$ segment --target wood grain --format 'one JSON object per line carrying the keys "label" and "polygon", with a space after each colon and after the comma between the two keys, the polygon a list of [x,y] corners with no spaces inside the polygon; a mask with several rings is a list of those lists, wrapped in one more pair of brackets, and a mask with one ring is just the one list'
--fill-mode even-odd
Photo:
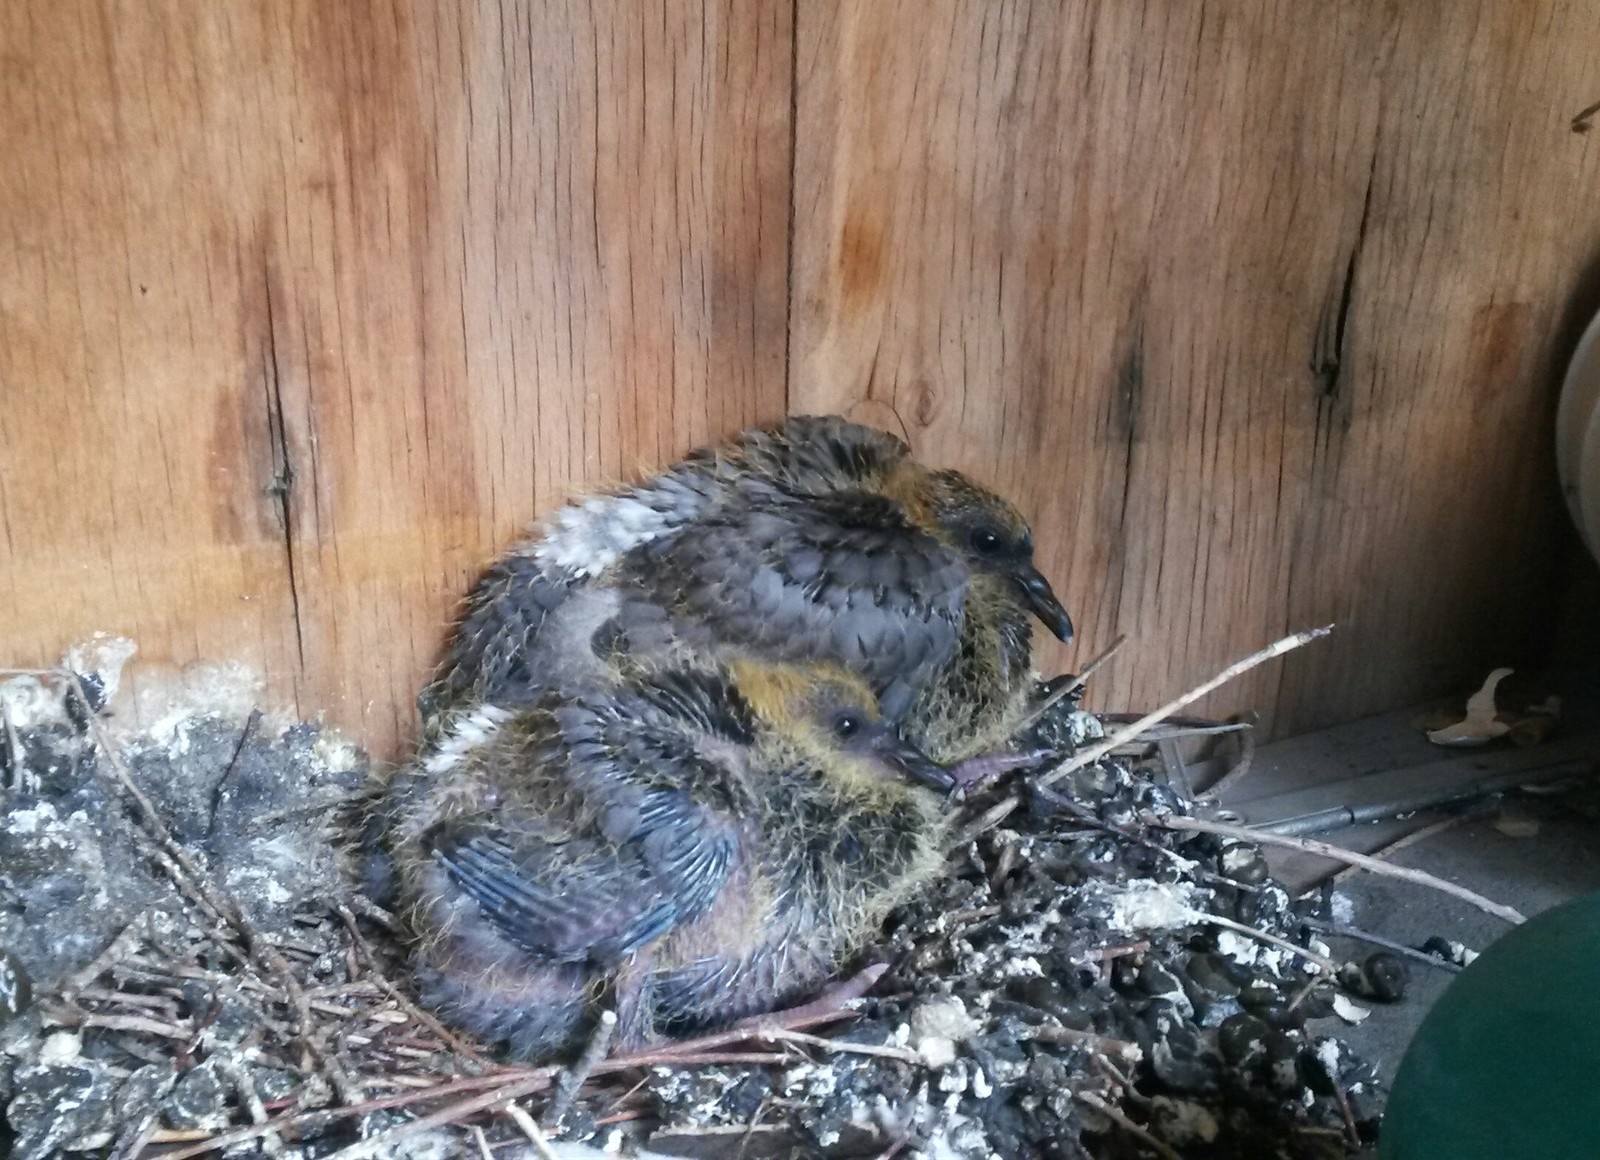
{"label": "wood grain", "polygon": [[1450,687],[1515,654],[1548,605],[1549,529],[1560,516],[1547,454],[1555,369],[1597,287],[1600,193],[1595,146],[1573,117],[1599,99],[1600,12],[1565,3],[1236,0],[1083,3],[707,0],[313,4],[300,0],[12,0],[0,16],[0,621],[5,663],[44,664],[94,629],[134,636],[151,668],[238,657],[265,672],[265,700],[335,721],[386,756],[403,752],[414,692],[471,577],[534,516],[573,491],[634,473],[782,411],[843,411],[903,432],[927,459],[959,466],[1019,497],[1083,630],[1064,666],[1126,630],[1136,641],[1091,694],[1101,706],[1148,707],[1291,628],[1333,619],[1338,636],[1213,698],[1208,708],[1266,707],[1277,731],[1295,731]]}
{"label": "wood grain", "polygon": [[44,664],[94,629],[128,634],[157,665],[238,657],[265,671],[267,699],[330,718],[388,756],[412,729],[412,699],[457,600],[486,561],[570,491],[624,476],[784,410],[792,43],[789,3],[309,3],[261,0],[224,4],[20,0],[0,7],[0,129],[9,155],[0,177],[0,487],[0,634],[8,664]]}
{"label": "wood grain", "polygon": [[1553,503],[1549,450],[1556,364],[1569,351],[1574,295],[1593,301],[1592,265],[1600,249],[1600,182],[1595,145],[1572,118],[1596,99],[1600,12],[1559,2],[1305,5],[1286,0],[1074,4],[914,2],[804,4],[798,12],[792,409],[845,412],[901,430],[925,457],[961,467],[1015,495],[1034,520],[1043,559],[1082,626],[1071,658],[1091,656],[1121,631],[1134,638],[1090,699],[1103,707],[1156,705],[1288,630],[1336,621],[1336,637],[1255,674],[1206,702],[1212,713],[1261,706],[1278,732],[1302,730],[1464,684],[1521,650],[1544,611]]}

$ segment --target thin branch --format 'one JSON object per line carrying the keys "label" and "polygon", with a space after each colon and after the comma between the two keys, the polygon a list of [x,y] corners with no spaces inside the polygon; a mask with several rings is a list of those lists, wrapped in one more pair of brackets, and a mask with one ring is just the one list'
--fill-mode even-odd
{"label": "thin branch", "polygon": [[[60,993],[63,999],[71,1001],[77,993],[90,986],[100,975],[133,952],[135,946],[143,940],[142,922],[134,922],[125,927],[114,939],[93,961],[70,977],[62,987]],[[142,918],[147,920],[149,911]]]}
{"label": "thin branch", "polygon": [[[339,1119],[485,1089],[480,1097],[452,1104],[426,1118],[429,1127],[455,1121],[504,1102],[550,1088],[561,1069],[545,1068],[510,1068],[488,1075],[463,1078],[419,1091],[411,1091],[341,1107],[281,1116],[265,1124],[237,1129],[165,1155],[162,1160],[181,1160],[258,1138],[271,1130],[297,1135],[300,1128],[315,1129]],[[724,1030],[651,1050],[614,1056],[598,1063],[592,1072],[595,1076],[660,1064],[687,1066],[729,1062],[753,1065],[779,1065],[791,1062],[791,1057],[775,1053],[721,1052],[720,1048],[746,1041],[767,1028],[796,1030],[833,1022],[855,1014],[850,1004],[871,989],[887,969],[887,964],[873,964],[850,979],[833,985],[814,1001],[782,1012],[752,1017]],[[376,1154],[371,1152],[356,1152],[346,1159]],[[386,1143],[403,1137],[383,1136]],[[356,1147],[373,1144],[377,1136]]]}
{"label": "thin branch", "polygon": [[998,824],[1016,810],[1022,803],[1022,798],[1016,795],[1003,799],[991,806],[961,829],[957,835],[946,844],[947,851],[951,852],[960,850],[973,840]]}
{"label": "thin branch", "polygon": [[1025,717],[1013,732],[1020,733],[1035,723],[1059,702],[1086,685],[1088,680],[1120,650],[1128,639],[1127,634],[1121,634],[1103,651],[1096,657],[1070,682],[1053,691]]}
{"label": "thin branch", "polygon": [[[1430,823],[1403,835],[1370,852],[1369,856],[1387,859],[1407,848],[1431,839],[1460,825],[1493,816],[1499,812],[1499,804],[1466,809]],[[1325,884],[1337,885],[1359,871],[1359,866],[1346,865],[1309,889],[1316,889]]]}
{"label": "thin branch", "polygon": [[1302,924],[1314,932],[1332,937],[1348,939],[1376,946],[1449,973],[1459,973],[1464,969],[1458,965],[1403,944],[1357,928],[1314,920],[1302,919]]}
{"label": "thin branch", "polygon": [[1284,836],[1231,824],[1184,816],[1144,813],[1140,818],[1147,824],[1174,830],[1217,834],[1259,844],[1277,846],[1348,863],[1382,875],[1428,887],[1458,898],[1510,923],[1520,924],[1526,921],[1525,916],[1515,909],[1493,901],[1471,890],[1423,871],[1394,864],[1314,839]]}
{"label": "thin branch", "polygon": [[565,1116],[580,1089],[608,1053],[618,1022],[615,1011],[603,1009],[589,1040],[575,1063],[558,1078],[555,1094],[545,1115],[545,1123],[554,1128]]}
{"label": "thin branch", "polygon": [[163,1155],[162,1160],[182,1160],[258,1138],[268,1131],[283,1131],[286,1135],[299,1136],[303,1130],[313,1130],[342,1119],[489,1088],[494,1102],[504,1102],[511,1087],[526,1085],[518,1094],[531,1094],[550,1086],[558,1069],[546,1067],[534,1069],[512,1069],[486,1076],[474,1076],[432,1085],[427,1089],[410,1091],[334,1108],[283,1114],[265,1124],[237,1129],[207,1138],[194,1144]]}
{"label": "thin branch", "polygon": [[1340,965],[1326,957],[1274,934],[1225,917],[1201,911],[1191,911],[1192,916],[1196,922],[1212,924],[1278,946],[1303,958],[1317,967],[1331,977],[1337,974]]}
{"label": "thin branch", "polygon": [[481,1160],[495,1160],[482,1128],[477,1125],[471,1125],[471,1132],[478,1149]]}
{"label": "thin branch", "polygon": [[337,902],[333,908],[348,929],[371,978],[412,1018],[430,1031],[473,1068],[481,1070],[491,1066],[490,1061],[459,1036],[448,1029],[436,1018],[420,1008],[380,971],[376,953],[360,929],[355,916],[345,903]]}
{"label": "thin branch", "polygon": [[1209,680],[1087,749],[1075,754],[1060,766],[1039,779],[1039,784],[1049,786],[1078,770],[1097,761],[1119,747],[1142,736],[1148,729],[1224,684],[1265,662],[1329,634],[1334,626],[1306,630],[1284,638],[1230,666]]}
{"label": "thin branch", "polygon": [[478,1112],[487,1110],[544,1089],[550,1082],[549,1075],[529,1075],[520,1081],[507,1084],[494,1090],[450,1104],[434,1113],[384,1131],[334,1153],[330,1160],[357,1160],[393,1154],[394,1146],[403,1140],[443,1125],[457,1122]]}
{"label": "thin branch", "polygon": [[1030,1037],[1041,1042],[1070,1046],[1082,1046],[1097,1054],[1109,1056],[1113,1054],[1131,1063],[1139,1063],[1143,1057],[1143,1052],[1138,1044],[1061,1026],[1042,1025],[1032,1029]]}
{"label": "thin branch", "polygon": [[539,1156],[545,1160],[558,1160],[545,1133],[528,1112],[514,1101],[509,1101],[502,1110],[514,1121],[533,1145]]}
{"label": "thin branch", "polygon": [[186,1043],[194,1037],[194,1031],[171,1023],[131,1014],[105,1014],[82,1011],[74,1007],[59,1007],[44,1005],[41,1010],[46,1020],[57,1025],[75,1028],[97,1028],[141,1033]]}
{"label": "thin branch", "polygon": [[1135,1137],[1165,1160],[1182,1160],[1182,1156],[1166,1144],[1154,1137],[1148,1130],[1134,1122],[1119,1109],[1092,1092],[1078,1092],[1074,1095],[1081,1101],[1102,1114]]}
{"label": "thin branch", "polygon": [[772,1028],[756,1033],[755,1038],[765,1042],[785,1042],[814,1047],[830,1053],[844,1053],[890,1059],[918,1066],[926,1066],[922,1055],[908,1049],[850,1042],[782,1028]]}

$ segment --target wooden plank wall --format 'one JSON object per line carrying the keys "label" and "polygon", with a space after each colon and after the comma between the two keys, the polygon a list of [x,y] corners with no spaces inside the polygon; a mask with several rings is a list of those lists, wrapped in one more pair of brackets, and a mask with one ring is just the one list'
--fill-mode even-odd
{"label": "wooden plank wall", "polygon": [[414,693],[436,654],[454,604],[486,560],[571,490],[622,477],[784,410],[792,41],[789,4],[385,3],[20,0],[0,6],[0,133],[10,158],[0,169],[0,516],[8,556],[0,565],[0,640],[11,663],[44,663],[92,629],[133,636],[145,658],[176,663],[239,656],[265,669],[270,696],[342,724],[386,754],[412,730]]}
{"label": "wooden plank wall", "polygon": [[1018,498],[1083,630],[1064,666],[1128,631],[1135,641],[1094,693],[1100,706],[1148,707],[1292,626],[1336,620],[1338,637],[1212,698],[1211,711],[1260,706],[1280,731],[1304,729],[1435,692],[1521,650],[1548,604],[1549,537],[1559,513],[1547,453],[1556,367],[1594,290],[1600,219],[1596,144],[1574,116],[1600,98],[1600,10],[1555,0],[1010,2],[677,0],[614,3],[13,0],[0,16],[0,537],[0,638],[7,663],[43,664],[93,629],[125,633],[166,665],[237,656],[265,670],[270,697],[339,722],[382,753],[399,753],[412,726],[410,698],[476,568],[571,490],[623,476],[782,411],[842,411],[902,432],[927,459],[968,469]]}

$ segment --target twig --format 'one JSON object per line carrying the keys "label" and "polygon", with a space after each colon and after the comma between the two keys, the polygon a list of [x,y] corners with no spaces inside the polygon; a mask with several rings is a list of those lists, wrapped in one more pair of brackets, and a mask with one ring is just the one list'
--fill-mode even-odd
{"label": "twig", "polygon": [[1353,1147],[1360,1147],[1360,1136],[1347,1095],[1337,1075],[1330,1074],[1329,1078],[1346,1131],[1346,1140]]}
{"label": "twig", "polygon": [[756,1034],[755,1038],[765,1042],[785,1042],[814,1047],[832,1053],[845,1053],[891,1059],[917,1066],[926,1066],[922,1056],[909,1049],[849,1042],[782,1028],[771,1028]]}
{"label": "twig", "polygon": [[142,939],[141,923],[136,921],[123,928],[108,946],[87,965],[68,979],[60,992],[62,998],[69,1001],[95,981],[100,975],[127,956]]}
{"label": "twig", "polygon": [[1247,715],[1250,720],[1243,722],[1247,727],[1240,735],[1240,753],[1234,765],[1197,796],[1199,801],[1214,802],[1245,778],[1252,768],[1256,747],[1255,725],[1259,719],[1257,714],[1253,711]]}
{"label": "twig", "polygon": [[[888,963],[877,963],[864,968],[851,978],[831,984],[815,999],[805,1004],[779,1012],[749,1017],[736,1023],[726,1031],[695,1041],[700,1043],[725,1036],[734,1036],[771,1026],[799,1029],[833,1021],[853,1014],[852,1003],[866,994],[888,970]],[[738,1038],[729,1038],[725,1042],[737,1042]]]}
{"label": "twig", "polygon": [[218,781],[219,785],[226,781],[233,773],[242,754],[251,737],[256,730],[263,716],[260,708],[252,708],[243,727],[238,741],[231,757]]}
{"label": "twig", "polygon": [[[186,849],[177,842],[147,795],[137,786],[99,720],[91,713],[87,718],[87,729],[120,787],[137,805],[144,823],[163,855],[162,863],[181,890],[201,904],[201,909],[237,930],[247,951],[268,973],[276,977],[299,1024],[298,1033],[308,1052],[321,1064],[342,1100],[348,1103],[359,1101],[360,1093],[337,1060],[318,1043],[314,1025],[300,984],[283,956],[261,936],[235,901],[217,890]],[[78,674],[64,669],[59,673],[75,690],[85,706],[92,704]],[[215,941],[231,951],[224,937]],[[251,730],[248,724],[240,748]]]}
{"label": "twig", "polygon": [[211,1135],[210,1131],[203,1129],[158,1129],[151,1137],[150,1142],[158,1144],[185,1143],[207,1139]]}
{"label": "twig", "polygon": [[1463,968],[1458,965],[1436,957],[1406,945],[1360,929],[1309,919],[1301,921],[1310,930],[1333,937],[1345,938],[1371,944],[1450,973],[1459,973]]}
{"label": "twig", "polygon": [[1210,737],[1245,732],[1253,728],[1253,723],[1242,721],[1198,725],[1177,725],[1166,727],[1159,725],[1151,728],[1141,740],[1152,742],[1175,740],[1193,737]]}
{"label": "twig", "polygon": [[357,1160],[394,1154],[394,1147],[403,1140],[446,1124],[457,1122],[469,1116],[541,1090],[550,1083],[548,1075],[529,1075],[520,1081],[507,1084],[494,1090],[450,1104],[434,1113],[384,1131],[334,1153],[330,1160]]}
{"label": "twig", "polygon": [[1151,943],[1147,940],[1138,940],[1129,943],[1110,945],[1093,948],[1073,957],[1072,962],[1076,965],[1084,965],[1090,962],[1104,962],[1129,955],[1140,954],[1149,951]]}
{"label": "twig", "polygon": [[1510,923],[1520,924],[1526,921],[1525,916],[1513,908],[1493,901],[1471,890],[1417,869],[1400,866],[1314,839],[1283,836],[1238,825],[1184,816],[1147,813],[1140,816],[1146,824],[1174,830],[1210,833],[1265,845],[1274,845],[1340,861],[1366,869],[1378,874],[1426,886],[1461,899]]}
{"label": "twig", "polygon": [[334,904],[334,909],[348,929],[372,979],[411,1017],[434,1034],[443,1043],[474,1068],[480,1071],[490,1065],[490,1061],[459,1036],[447,1028],[432,1015],[418,1007],[394,984],[380,970],[375,951],[360,929],[355,916],[344,902]]}
{"label": "twig", "polygon": [[947,844],[946,849],[951,852],[960,850],[977,837],[991,829],[1020,807],[1022,800],[1021,796],[1013,795],[991,806],[969,823]]}
{"label": "twig", "polygon": [[159,1109],[151,1108],[138,1122],[126,1128],[118,1135],[107,1160],[133,1160],[138,1157],[145,1147],[152,1142],[161,1134]]}
{"label": "twig", "polygon": [[492,1103],[507,1098],[500,1093],[514,1084],[525,1083],[529,1086],[519,1094],[530,1094],[550,1086],[558,1069],[548,1067],[535,1069],[513,1069],[487,1076],[469,1077],[432,1085],[427,1090],[411,1091],[340,1107],[280,1115],[266,1124],[237,1129],[207,1138],[195,1144],[164,1155],[161,1160],[182,1160],[258,1138],[270,1129],[290,1135],[299,1136],[302,1130],[328,1125],[338,1120],[487,1088],[494,1089]]}
{"label": "twig", "polygon": [[[268,1117],[255,1085],[246,1072],[232,1058],[217,1056],[215,1063],[216,1070],[232,1083],[252,1122],[257,1125],[266,1125]],[[261,1146],[269,1155],[277,1156],[283,1153],[283,1142],[277,1133],[269,1130],[261,1138]]]}
{"label": "twig", "polygon": [[1093,674],[1113,657],[1127,641],[1127,634],[1121,634],[1104,650],[1097,656],[1070,682],[1054,690],[1021,721],[1013,733],[1020,733],[1038,721],[1056,704],[1084,686]]}
{"label": "twig", "polygon": [[546,1113],[545,1122],[553,1128],[564,1118],[579,1090],[607,1054],[619,1019],[613,1010],[604,1010],[600,1014],[597,1026],[576,1062],[558,1078],[555,1094]]}
{"label": "twig", "polygon": [[[324,1126],[337,1120],[469,1092],[484,1092],[479,1096],[452,1104],[426,1118],[428,1128],[461,1119],[484,1109],[550,1088],[560,1071],[555,1067],[518,1068],[441,1083],[425,1090],[407,1092],[340,1107],[280,1116],[264,1125],[236,1129],[164,1155],[162,1160],[182,1160],[251,1140],[273,1130],[298,1135],[301,1130]],[[674,1044],[666,1048],[614,1056],[595,1065],[594,1076],[661,1064],[688,1066],[725,1062],[749,1064],[783,1064],[791,1061],[789,1056],[767,1053],[718,1053],[719,1048],[749,1040],[757,1032],[770,1026],[797,1029],[833,1022],[854,1014],[849,1004],[872,987],[887,969],[887,964],[874,964],[850,979],[833,985],[813,1002],[783,1012],[752,1017],[722,1031]],[[363,1148],[377,1143],[379,1149],[400,1138],[382,1133],[354,1147]],[[338,1154],[348,1160],[378,1153],[346,1151]],[[419,1120],[400,1127],[411,1128],[425,1121]]]}
{"label": "twig", "polygon": [[1070,1046],[1084,1046],[1097,1055],[1115,1055],[1131,1063],[1139,1063],[1143,1057],[1142,1049],[1136,1044],[1062,1026],[1042,1025],[1032,1029],[1031,1038],[1042,1042]]}
{"label": "twig", "polygon": [[667,1066],[684,1068],[711,1065],[730,1065],[753,1066],[786,1065],[794,1063],[794,1055],[780,1052],[723,1051],[685,1052],[675,1047],[654,1052],[646,1051],[614,1057],[598,1066],[592,1074],[597,1076],[610,1074],[619,1071],[660,1066]]}
{"label": "twig", "polygon": [[74,1007],[58,1007],[51,1005],[41,1005],[41,1011],[46,1020],[61,1026],[77,1028],[86,1027],[142,1033],[185,1043],[193,1038],[194,1031],[170,1023],[132,1014],[105,1014],[83,1011]]}
{"label": "twig", "polygon": [[1103,1100],[1096,1094],[1084,1091],[1074,1093],[1077,1099],[1098,1111],[1141,1141],[1165,1160],[1182,1160],[1180,1154],[1164,1143],[1153,1136],[1148,1130],[1134,1122],[1119,1109]]}
{"label": "twig", "polygon": [[909,1145],[913,1135],[912,1128],[906,1128],[881,1152],[876,1155],[872,1160],[896,1160]]}
{"label": "twig", "polygon": [[1190,912],[1196,922],[1217,925],[1244,935],[1279,946],[1303,958],[1331,976],[1335,976],[1340,965],[1317,953],[1274,934],[1222,916],[1196,910]]}
{"label": "twig", "polygon": [[1295,994],[1285,1009],[1291,1012],[1298,1008],[1317,986],[1328,984],[1332,982],[1325,974],[1318,973],[1311,976]]}
{"label": "twig", "polygon": [[1093,763],[1122,745],[1141,736],[1151,727],[1224,684],[1263,663],[1329,634],[1333,630],[1330,625],[1300,632],[1284,638],[1230,666],[1209,680],[1085,750],[1078,752],[1061,765],[1039,779],[1039,784],[1049,786],[1081,768]]}
{"label": "twig", "polygon": [[[1479,820],[1495,814],[1500,810],[1498,804],[1485,807],[1467,809],[1435,821],[1403,835],[1371,852],[1368,856],[1387,858],[1405,849],[1437,836],[1467,822]],[[1360,871],[1358,866],[1346,865],[1309,889],[1314,889],[1326,883],[1330,885],[1337,885]]]}
{"label": "twig", "polygon": [[502,1110],[514,1121],[527,1137],[543,1160],[558,1160],[545,1133],[528,1112],[514,1101],[509,1101]]}
{"label": "twig", "polygon": [[353,893],[348,900],[349,906],[363,917],[369,918],[392,933],[402,933],[399,923],[393,914],[381,907],[361,893]]}
{"label": "twig", "polygon": [[1142,1106],[1147,1106],[1151,1099],[1139,1092],[1132,1077],[1116,1066],[1106,1054],[1097,1054],[1092,1057],[1092,1062],[1104,1072],[1108,1072],[1120,1090],[1119,1095],[1125,1100],[1138,1103]]}
{"label": "twig", "polygon": [[481,1160],[494,1160],[493,1154],[489,1147],[488,1143],[482,1128],[475,1124],[469,1127],[478,1148]]}

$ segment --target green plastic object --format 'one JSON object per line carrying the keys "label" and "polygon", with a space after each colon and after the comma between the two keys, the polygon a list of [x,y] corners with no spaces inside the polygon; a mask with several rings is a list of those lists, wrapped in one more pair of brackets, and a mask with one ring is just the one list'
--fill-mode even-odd
{"label": "green plastic object", "polygon": [[1501,938],[1455,980],[1421,1025],[1397,1072],[1380,1137],[1379,1160],[1600,1160],[1600,892],[1545,911]]}

